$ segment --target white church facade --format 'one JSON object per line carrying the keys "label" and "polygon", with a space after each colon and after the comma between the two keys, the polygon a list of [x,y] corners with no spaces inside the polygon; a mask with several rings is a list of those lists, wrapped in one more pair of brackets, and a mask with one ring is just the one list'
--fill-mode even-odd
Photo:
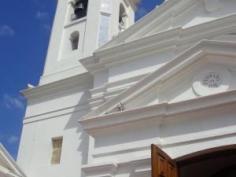
{"label": "white church facade", "polygon": [[[236,177],[236,0],[168,0],[135,23],[135,12],[138,0],[58,0],[57,8],[44,70],[38,86],[28,88],[22,92],[27,99],[27,105],[17,163],[11,161],[11,165],[15,168],[15,177],[195,177]],[[1,175],[1,162],[0,164],[0,177],[10,177],[9,173]]]}

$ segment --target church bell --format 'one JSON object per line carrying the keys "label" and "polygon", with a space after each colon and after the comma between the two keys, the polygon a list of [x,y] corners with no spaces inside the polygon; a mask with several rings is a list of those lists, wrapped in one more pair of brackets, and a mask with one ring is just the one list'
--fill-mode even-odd
{"label": "church bell", "polygon": [[86,13],[85,10],[86,12],[83,2],[79,0],[80,1],[77,1],[74,8],[74,12],[77,17],[80,18],[84,16],[85,16]]}

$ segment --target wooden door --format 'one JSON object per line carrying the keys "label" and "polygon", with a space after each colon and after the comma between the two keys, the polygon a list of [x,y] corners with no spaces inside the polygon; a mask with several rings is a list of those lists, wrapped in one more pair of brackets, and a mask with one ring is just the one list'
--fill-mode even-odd
{"label": "wooden door", "polygon": [[151,152],[152,160],[151,158],[152,168],[152,177],[178,177],[178,169],[175,161],[173,160],[164,152],[157,146],[156,145],[152,145],[151,148]]}

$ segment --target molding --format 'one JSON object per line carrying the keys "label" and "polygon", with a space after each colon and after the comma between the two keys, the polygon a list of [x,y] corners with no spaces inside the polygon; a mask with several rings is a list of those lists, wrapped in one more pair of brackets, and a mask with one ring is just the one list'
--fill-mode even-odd
{"label": "molding", "polygon": [[[206,9],[205,5],[203,1],[203,0],[199,1],[193,0],[169,0],[167,1],[166,1],[160,6],[152,11],[137,22],[132,26],[109,42],[100,48],[99,47],[98,51],[106,49],[115,47],[116,45],[120,45],[121,43],[125,43],[131,40],[134,40],[138,38],[143,38],[144,34],[148,34],[151,31],[158,26],[162,27],[162,24],[168,21],[172,22],[175,21],[175,18],[182,15],[191,7],[200,3],[203,7],[205,9]],[[162,30],[166,31],[169,29],[164,29]],[[156,32],[158,33],[162,31],[161,30]],[[207,23],[209,22],[205,22],[203,23]],[[209,28],[207,29],[211,29],[213,28]],[[201,24],[197,25],[198,26]]]}
{"label": "molding", "polygon": [[161,84],[162,82],[176,74],[177,72],[198,60],[202,57],[207,54],[212,54],[229,55],[236,56],[236,43],[216,41],[203,40],[193,47],[182,53],[174,59],[153,73],[149,75],[136,84],[125,91],[113,99],[109,100],[94,111],[91,112],[82,119],[88,119],[91,117],[95,117],[99,115],[105,114],[107,112],[112,112],[115,108],[117,104],[121,102],[125,104],[136,97],[155,85],[156,84]]}
{"label": "molding", "polygon": [[71,27],[73,25],[81,23],[87,21],[87,17],[83,17],[83,18],[71,21],[72,22],[67,23],[64,27],[65,28]]}
{"label": "molding", "polygon": [[80,61],[89,72],[94,73],[107,68],[112,65],[119,63],[126,62],[130,60],[133,60],[141,55],[145,56],[151,53],[157,53],[161,51],[170,49],[174,51],[182,45],[186,45],[190,46],[202,39],[206,38],[208,39],[226,33],[235,32],[236,28],[235,24],[236,22],[236,14],[235,14],[217,19],[213,21],[208,22],[184,29],[180,27],[166,31],[155,34],[132,41],[125,43],[123,43],[111,48],[102,49],[94,52],[93,56],[88,57],[81,60]]}
{"label": "molding", "polygon": [[64,90],[67,88],[77,87],[79,87],[77,86],[86,88],[90,85],[92,85],[93,79],[93,78],[88,72],[83,74],[78,75],[68,78],[50,83],[48,84],[42,85],[36,86],[38,87],[22,90],[21,92],[27,99],[31,99],[38,98],[45,95],[52,94],[59,91]]}
{"label": "molding", "polygon": [[[141,174],[151,171],[150,167],[150,163],[151,157],[149,156],[145,156],[143,157],[135,158],[131,158],[127,157],[127,158],[121,161],[117,161],[116,164],[116,168],[125,167],[129,168],[132,167],[136,175]],[[84,166],[86,168],[88,165],[89,167],[90,173],[94,173],[93,174],[97,172],[99,168],[104,168],[104,166],[106,167],[111,166],[114,164],[111,162],[109,163],[91,164],[83,166],[82,165],[82,170]],[[235,137],[235,133],[231,135],[226,134],[222,136],[211,137],[207,137],[199,140],[192,141],[190,142],[190,141],[183,143],[179,144],[175,144],[173,147],[181,145],[184,145],[185,143],[193,143],[207,141],[222,138],[220,137],[225,138],[223,137],[228,136]],[[194,153],[199,151],[202,150],[200,147],[199,148],[194,150],[195,151],[186,154],[186,153],[179,155],[178,156],[174,155],[174,159],[180,158],[186,155]],[[208,145],[210,146],[206,149],[221,147],[226,145],[230,145],[230,144],[222,142],[222,144],[214,145]],[[171,146],[163,144],[158,144],[159,147],[165,151],[167,149]],[[149,149],[150,151],[150,145],[146,145],[144,148],[147,150]]]}
{"label": "molding", "polygon": [[[90,90],[91,96],[92,97],[88,100],[91,105],[98,106],[104,103],[107,99],[108,97],[110,98],[116,96],[134,85],[143,78],[149,74],[146,73],[144,74],[143,74],[125,79],[117,81],[104,84],[104,86],[95,88]],[[151,73],[150,71],[149,75]],[[98,103],[99,105],[97,105]]]}
{"label": "molding", "polygon": [[222,131],[207,135],[201,136],[196,137],[196,136],[184,139],[184,137],[180,142],[179,138],[177,141],[166,141],[161,137],[160,136],[158,141],[157,138],[147,140],[147,142],[146,143],[140,142],[136,143],[136,146],[134,147],[125,145],[122,147],[121,148],[109,147],[102,148],[93,152],[93,157],[96,158],[103,158],[109,156],[113,156],[119,154],[119,155],[127,153],[137,153],[138,151],[142,151],[147,150],[150,148],[150,144],[151,144],[154,142],[163,148],[169,148],[181,146],[187,144],[192,144],[201,142],[205,142],[213,140],[221,139],[222,138],[235,137],[236,135],[236,131],[234,130],[224,130],[223,134]]}
{"label": "molding", "polygon": [[102,50],[118,43],[122,42],[126,39],[134,34],[135,32],[140,30],[141,29],[151,21],[155,20],[155,19],[168,11],[169,11],[169,7],[172,11],[171,7],[175,6],[176,4],[179,0],[168,0],[170,1],[165,1],[160,7],[156,7],[155,9],[145,16],[135,23],[136,24],[132,26],[125,30],[125,32],[121,33],[112,40],[104,45],[98,50]]}
{"label": "molding", "polygon": [[[149,174],[151,171],[150,165],[151,157],[149,156],[142,156],[144,157],[135,158],[131,158],[127,157],[127,158],[121,161],[116,162],[116,169],[124,167],[131,168],[132,168],[133,171],[135,175],[142,176],[144,176],[141,174]],[[98,170],[100,168],[105,168],[103,167],[113,166],[114,163],[111,162],[109,163],[92,164],[88,165],[82,166],[82,170],[85,166],[85,170],[89,165],[89,172],[95,174]],[[180,158],[186,155],[194,153],[203,150],[199,147],[198,149],[194,149],[194,151],[186,154],[187,153],[184,153],[178,156],[174,155],[174,159]],[[221,143],[223,144],[213,145],[208,145],[210,146],[206,149],[221,147],[227,145],[231,145],[223,142]],[[170,148],[170,146],[166,146],[165,144],[158,144],[159,148],[160,146],[162,150],[166,151],[167,148]],[[199,141],[204,141],[214,140],[214,138],[206,138],[203,140],[203,139]],[[150,151],[150,146],[148,145],[144,148]],[[233,136],[235,137],[235,132]],[[194,142],[189,142],[192,143],[196,143]],[[105,172],[103,171],[103,173],[107,173]]]}
{"label": "molding", "polygon": [[85,103],[83,104],[78,105],[71,107],[69,107],[61,109],[48,112],[46,112],[44,113],[31,116],[25,117],[23,121],[23,124],[26,124],[35,122],[43,120],[51,119],[61,117],[59,116],[64,116],[70,114],[85,110],[88,110],[89,112],[90,108],[89,103]]}
{"label": "molding", "polygon": [[93,157],[96,158],[102,158],[110,156],[110,157],[118,154],[120,155],[130,153],[136,153],[139,151],[149,150],[150,148],[150,144],[152,144],[154,142],[163,148],[174,148],[180,146],[202,142],[206,142],[213,141],[218,139],[234,137],[236,136],[236,131],[234,130],[227,130],[223,132],[222,131],[207,135],[201,136],[196,137],[196,136],[184,139],[184,137],[182,141],[170,141],[166,142],[164,138],[163,140],[161,136],[159,139],[161,140],[157,141],[157,138],[149,140],[145,143],[141,142],[135,143],[138,144],[134,147],[129,147],[128,145],[124,145],[124,146],[120,148],[110,147],[102,148],[93,152]]}
{"label": "molding", "polygon": [[[96,164],[83,165],[82,167],[82,171],[87,175],[85,176],[113,176],[118,169],[118,168],[123,167],[127,167],[131,164],[135,164],[135,173],[141,172],[141,170],[148,170],[150,159],[150,157],[144,157],[142,158],[130,159],[128,158],[121,162],[114,163],[114,162],[107,163],[107,162]],[[143,168],[143,164],[147,164],[147,168]]]}
{"label": "molding", "polygon": [[181,29],[177,28],[178,29],[171,30],[166,33],[161,33],[157,35],[147,37],[134,41],[117,46],[116,47],[97,52],[94,52],[93,56],[86,58],[80,60],[80,61],[89,72],[94,73],[104,69],[108,68],[113,65],[129,61],[141,56],[145,56],[149,55],[153,53],[158,53],[163,51],[164,50],[171,50],[176,49],[177,41],[178,41],[179,33]]}
{"label": "molding", "polygon": [[[24,173],[19,167],[16,163],[15,161],[10,155],[1,143],[0,144],[0,156],[2,156],[7,163],[14,172],[14,174],[7,169],[6,170],[7,176],[9,173],[10,177],[12,175],[16,177],[16,176],[19,177],[26,177],[26,175]],[[1,172],[1,168],[0,170]]]}
{"label": "molding", "polygon": [[99,175],[101,177],[112,177],[115,172],[116,172],[118,167],[116,163],[115,163],[109,162],[111,163],[95,164],[87,165],[83,165],[81,169],[82,169],[82,170],[86,175],[87,176],[97,176]]}
{"label": "molding", "polygon": [[236,137],[236,132],[235,130],[233,131],[224,131],[223,133],[221,132],[216,133],[213,135],[208,135],[203,137],[199,137],[194,139],[194,138],[182,141],[171,142],[171,143],[164,142],[160,145],[164,148],[168,148],[175,147],[187,144],[190,144],[202,142],[208,142],[212,140],[216,140],[218,139],[225,138]]}
{"label": "molding", "polygon": [[130,122],[140,120],[144,118],[156,117],[157,115],[161,120],[163,115],[165,115],[166,103],[162,103],[164,104],[160,104],[157,106],[153,106],[142,108],[135,109],[127,111],[114,113],[107,115],[95,117],[91,117],[87,119],[84,119],[78,121],[83,125],[83,127],[84,129],[89,132],[94,129],[102,128],[107,127],[114,125]]}
{"label": "molding", "polygon": [[160,138],[154,137],[156,138],[153,138],[135,142],[126,143],[122,145],[111,146],[98,148],[95,148],[93,154],[92,154],[94,158],[102,158],[107,156],[118,155],[126,153],[130,153],[147,150],[151,147],[148,146],[154,142],[157,144],[162,144]]}
{"label": "molding", "polygon": [[[166,28],[162,29],[163,25],[164,24],[172,23],[174,22],[176,17],[181,15],[186,12],[186,10],[190,8],[192,6],[197,4],[198,2],[199,1],[187,0],[181,1],[181,0],[177,2],[162,13],[157,15],[156,18],[152,19],[152,21],[146,22],[148,24],[146,24],[139,29],[138,30],[137,32],[133,32],[125,41],[126,42],[138,39],[138,38],[142,38],[145,36],[152,35],[155,33],[159,33],[163,31],[168,31],[169,27],[167,30]],[[164,5],[162,5],[156,10],[158,11]],[[159,29],[154,32],[153,30],[157,29],[157,26]],[[173,23],[169,26],[172,28]]]}
{"label": "molding", "polygon": [[[80,62],[78,62],[74,61],[73,67],[71,66],[62,70],[58,70],[58,68],[59,64],[65,64],[66,60],[62,60],[60,63],[55,63],[54,67],[55,71],[51,72],[48,71],[47,74],[43,73],[43,74],[40,78],[39,85],[44,85],[61,80],[79,75],[84,74],[88,72]],[[66,57],[68,57],[67,59],[72,61],[71,58],[73,56],[77,58],[81,58],[80,57],[76,55],[79,53],[75,54],[77,53],[74,54]]]}
{"label": "molding", "polygon": [[88,100],[93,101],[94,101],[98,99],[104,99],[108,96],[111,96],[116,95],[121,93],[125,90],[136,84],[139,81],[135,81],[137,82],[121,85],[116,86],[118,87],[109,87],[105,86],[101,88],[91,91],[90,91],[92,94],[92,98]]}
{"label": "molding", "polygon": [[146,107],[139,108],[121,112],[114,113],[107,115],[92,117],[86,119],[78,120],[83,126],[84,129],[90,133],[93,133],[93,130],[112,126],[120,124],[124,124],[130,122],[143,120],[148,118],[152,118],[159,119],[160,122],[166,118],[170,116],[203,110],[215,107],[223,106],[227,106],[227,104],[232,104],[236,103],[236,90],[221,93],[193,99],[176,103],[163,103]]}

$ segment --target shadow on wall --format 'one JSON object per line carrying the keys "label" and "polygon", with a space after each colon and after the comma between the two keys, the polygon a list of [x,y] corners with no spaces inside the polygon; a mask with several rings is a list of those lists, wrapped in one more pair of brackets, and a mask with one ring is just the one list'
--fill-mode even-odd
{"label": "shadow on wall", "polygon": [[[70,117],[66,125],[65,126],[64,130],[76,129],[76,134],[79,136],[73,141],[77,141],[79,145],[78,144],[77,151],[81,154],[82,160],[81,164],[87,164],[88,156],[89,137],[87,133],[83,130],[82,126],[79,124],[78,120],[88,113],[90,108],[89,107],[85,108],[81,108],[80,104],[81,106],[85,105],[90,97],[89,91],[83,90],[82,96],[77,99],[79,100],[77,105],[74,109],[74,110],[70,116]],[[82,92],[79,90],[77,90],[77,92]]]}

